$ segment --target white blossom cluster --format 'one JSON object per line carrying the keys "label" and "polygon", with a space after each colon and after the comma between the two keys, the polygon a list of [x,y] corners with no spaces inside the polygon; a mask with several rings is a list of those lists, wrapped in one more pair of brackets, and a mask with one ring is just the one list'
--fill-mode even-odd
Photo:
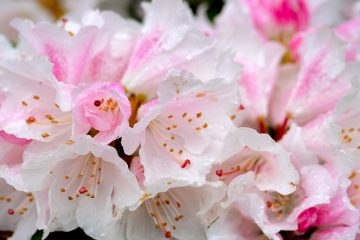
{"label": "white blossom cluster", "polygon": [[142,4],[144,18],[142,22],[123,17],[114,12],[96,10],[96,1],[67,2],[68,13],[56,21],[34,1],[18,1],[2,0],[0,14],[0,148],[0,232],[9,232],[12,240],[30,240],[36,231],[43,231],[43,240],[54,231],[68,232],[80,228],[90,237],[101,240],[152,240],[167,239],[190,240],[292,240],[299,239],[322,240],[360,240],[360,3],[350,0],[227,0],[220,14],[210,23],[202,9],[195,15],[183,0],[153,0]]}

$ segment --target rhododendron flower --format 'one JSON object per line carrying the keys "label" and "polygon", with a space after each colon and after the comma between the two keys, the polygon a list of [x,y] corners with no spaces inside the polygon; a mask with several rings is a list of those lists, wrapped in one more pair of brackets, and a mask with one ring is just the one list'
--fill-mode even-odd
{"label": "rhododendron flower", "polygon": [[[206,227],[203,223],[204,221],[204,215],[215,203],[220,201],[224,197],[225,191],[224,185],[216,183],[207,183],[203,185],[196,184],[192,185],[182,185],[173,182],[168,190],[163,192],[155,186],[151,186],[148,188],[144,188],[145,192],[141,199],[141,205],[134,211],[127,211],[120,220],[114,224],[110,232],[103,239],[117,239],[120,235],[127,239],[138,239],[142,238],[157,239],[168,239],[172,238],[181,239],[206,239]],[[144,186],[144,169],[138,158],[133,163],[132,169],[137,178],[140,185]],[[139,231],[138,224],[142,224],[142,229]]]}
{"label": "rhododendron flower", "polygon": [[322,26],[326,25],[331,26],[344,19],[343,15],[347,7],[349,7],[349,2],[345,1],[329,0],[325,1],[303,0],[277,0],[273,1],[269,0],[236,0],[228,2],[228,5],[236,6],[238,8],[244,9],[250,19],[253,26],[264,39],[273,39],[281,42],[287,45],[293,36],[311,27]]}
{"label": "rhododendron flower", "polygon": [[[131,21],[127,21],[116,15],[110,12],[89,12],[83,16],[81,23],[63,19],[59,27],[48,23],[40,23],[35,25],[31,21],[16,19],[11,23],[19,32],[24,44],[30,48],[28,51],[32,51],[36,55],[45,55],[54,65],[53,72],[57,80],[66,84],[76,85],[82,82],[88,82],[103,81],[110,82],[118,80],[122,75],[127,64],[127,60],[132,49],[132,42],[136,36],[138,25]],[[119,29],[122,29],[121,33]]]}
{"label": "rhododendron flower", "polygon": [[[228,190],[228,199],[222,205],[225,209],[230,208],[228,211],[240,212],[241,218],[250,219],[256,223],[263,233],[270,238],[275,239],[280,239],[276,234],[281,230],[297,230],[297,218],[303,211],[315,205],[329,202],[331,195],[331,187],[326,187],[331,179],[329,175],[325,171],[318,168],[307,168],[302,171],[300,176],[304,178],[304,182],[298,185],[296,192],[289,195],[284,195],[278,192],[272,191],[260,191],[255,185],[256,178],[254,172],[249,172],[235,178],[230,184]],[[230,229],[229,235],[241,236],[245,233],[240,229]],[[325,172],[326,176],[320,176]]]}
{"label": "rhododendron flower", "polygon": [[0,220],[1,218],[0,227],[0,231],[13,231],[14,233],[10,239],[17,240],[26,239],[30,239],[31,235],[35,232],[37,228],[36,224],[37,218],[37,213],[35,205],[35,199],[33,194],[29,192],[24,192],[26,188],[21,173],[21,167],[23,160],[22,156],[25,149],[31,141],[17,138],[2,131],[0,131],[0,146],[1,150],[0,157]]}
{"label": "rhododendron flower", "polygon": [[[145,97],[149,100],[155,98],[160,83],[166,79],[167,72],[172,68],[181,68],[189,71],[202,81],[207,81],[219,77],[229,80],[238,74],[238,67],[231,61],[232,55],[229,53],[224,53],[214,41],[196,28],[196,22],[193,18],[190,9],[179,0],[172,1],[160,0],[154,0],[151,4],[145,3],[142,4],[145,14],[144,23],[136,42],[135,48],[128,63],[127,68],[121,82],[129,92]],[[203,59],[211,59],[204,62]]]}
{"label": "rhododendron flower", "polygon": [[85,232],[91,236],[98,237],[104,234],[109,224],[117,218],[125,209],[135,206],[141,197],[141,191],[134,176],[130,172],[125,163],[117,154],[114,148],[106,145],[96,144],[89,135],[66,141],[62,144],[50,143],[46,144],[32,143],[24,154],[23,175],[29,189],[46,195],[47,201],[39,203],[43,217],[45,231],[63,230],[68,231],[80,226]]}
{"label": "rhododendron flower", "polygon": [[295,191],[295,185],[298,183],[299,177],[297,172],[290,161],[288,154],[280,145],[276,143],[267,135],[258,134],[255,130],[244,128],[240,128],[228,134],[224,141],[228,144],[224,147],[223,159],[220,166],[214,166],[213,175],[217,176],[219,180],[223,181],[229,184],[232,180],[238,176],[252,171],[256,177],[255,184],[261,191],[276,191],[285,195]]}
{"label": "rhododendron flower", "polygon": [[[119,235],[129,239],[138,239],[142,238],[155,239],[168,239],[172,238],[181,239],[206,239],[206,228],[202,223],[201,215],[205,213],[214,203],[220,200],[223,195],[221,188],[210,184],[203,186],[188,186],[172,188],[165,192],[160,192],[154,195],[150,194],[144,196],[149,196],[143,199],[143,203],[134,211],[127,212],[113,227],[113,231],[103,239],[118,239]],[[141,229],[138,228],[141,223]]]}
{"label": "rhododendron flower", "polygon": [[321,205],[308,209],[299,216],[298,223],[299,225],[298,232],[303,233],[310,229],[308,228],[315,227],[319,228],[312,235],[310,239],[341,239],[339,238],[348,239],[355,239],[359,225],[359,213],[353,205],[351,204],[346,191],[349,181],[344,181],[339,187],[335,196],[332,198],[330,203]]}
{"label": "rhododendron flower", "polygon": [[[279,124],[285,119],[287,115],[297,123],[301,125],[312,120],[321,114],[334,110],[337,102],[341,97],[345,95],[350,88],[350,80],[354,75],[352,67],[345,64],[344,51],[344,46],[329,29],[320,29],[304,36],[299,47],[299,62],[300,68],[297,73],[292,73],[288,79],[282,81],[293,81],[290,88],[285,84],[281,85],[281,81],[278,81],[278,86],[274,93],[280,95],[286,94],[287,99],[277,97],[277,101],[272,102],[271,110],[272,116],[272,122]],[[321,101],[318,101],[319,93],[323,93]]]}
{"label": "rhododendron flower", "polygon": [[235,127],[230,118],[231,111],[237,106],[237,89],[235,83],[227,83],[218,78],[203,84],[187,72],[175,70],[168,74],[167,80],[161,86],[158,93],[159,98],[143,106],[139,110],[138,120],[133,129],[129,129],[128,133],[124,135],[122,142],[126,153],[130,154],[134,152],[140,144],[140,158],[145,170],[145,186],[160,184],[166,189],[173,180],[182,181],[190,184],[198,182],[203,182],[212,164],[219,160],[226,133]]}
{"label": "rhododendron flower", "polygon": [[[96,141],[108,143],[121,136],[128,124],[128,120],[130,116],[130,104],[120,83],[101,83],[82,85],[75,87],[70,90],[70,99],[64,98],[63,104],[72,106],[71,112],[61,110],[56,101],[56,96],[57,92],[52,83],[53,77],[51,73],[51,67],[49,63],[43,59],[35,59],[33,60],[16,60],[4,62],[3,66],[4,74],[4,88],[11,89],[18,88],[16,93],[11,92],[2,105],[0,112],[10,112],[10,108],[19,110],[3,116],[0,120],[1,128],[12,134],[22,138],[44,141],[52,141],[58,137],[71,136],[75,137],[88,132],[93,129],[99,133],[95,136]],[[12,64],[16,64],[17,67],[27,67],[31,68],[35,65],[44,67],[43,69],[31,70],[34,74],[31,78],[17,74],[16,69],[12,69]],[[31,93],[27,92],[29,88],[33,89]],[[27,83],[27,88],[22,84]],[[25,129],[29,131],[22,131]]]}
{"label": "rhododendron flower", "polygon": [[[280,139],[290,122],[294,121],[298,124],[302,125],[314,119],[320,114],[333,111],[339,99],[346,94],[350,87],[350,79],[356,75],[356,65],[347,65],[345,61],[345,46],[329,28],[320,28],[305,32],[295,38],[291,46],[291,50],[287,50],[273,42],[263,42],[246,21],[241,21],[245,18],[244,11],[235,11],[240,7],[238,1],[232,1],[230,5],[226,6],[222,14],[217,21],[216,32],[226,48],[229,46],[237,52],[234,60],[245,65],[239,80],[239,88],[242,96],[240,109],[246,111],[237,111],[233,117],[239,126],[249,126],[253,128],[258,128],[260,132],[267,132],[269,126],[280,129],[277,138]],[[326,91],[322,101],[317,101],[317,94],[322,91]],[[314,45],[319,47],[314,49]]]}
{"label": "rhododendron flower", "polygon": [[85,86],[81,86],[73,91],[72,95],[73,109],[73,127],[74,135],[85,134],[92,128],[100,132],[93,139],[105,142],[110,142],[122,134],[128,125],[128,121],[131,111],[129,102],[121,85],[114,83],[110,84],[99,83]]}
{"label": "rhododendron flower", "polygon": [[[43,141],[51,141],[58,136],[71,134],[71,113],[63,112],[56,103],[56,91],[51,82],[53,76],[51,73],[51,65],[45,58],[35,58],[31,59],[8,59],[0,64],[2,73],[0,87],[7,90],[5,99],[0,108],[1,115],[0,124],[0,128],[8,133],[20,138]],[[26,73],[19,69],[29,69]]]}
{"label": "rhododendron flower", "polygon": [[209,4],[199,5],[201,1],[167,0],[125,1],[118,6],[129,6],[123,17],[111,11],[104,11],[103,0],[75,1],[17,1],[2,0],[0,31],[0,238],[20,240],[58,236],[60,230],[73,239],[73,230],[97,240],[121,239],[228,240],[270,239],[275,240],[360,240],[360,130],[359,4],[351,0],[226,0],[222,9],[216,7],[217,1],[206,0]]}
{"label": "rhododendron flower", "polygon": [[2,7],[0,15],[0,32],[5,35],[10,39],[14,41],[17,39],[16,31],[9,26],[9,22],[14,18],[27,18],[32,20],[36,22],[45,21],[51,21],[54,19],[47,10],[36,1],[32,0],[28,1],[27,0],[23,0],[16,2],[9,0],[2,0],[1,3]]}
{"label": "rhododendron flower", "polygon": [[31,239],[32,234],[36,231],[37,227],[36,228],[37,215],[34,196],[32,193],[28,193],[16,190],[11,185],[7,184],[3,178],[0,178],[0,220],[1,218],[0,227],[0,231],[13,231],[14,233],[10,240],[18,240]]}

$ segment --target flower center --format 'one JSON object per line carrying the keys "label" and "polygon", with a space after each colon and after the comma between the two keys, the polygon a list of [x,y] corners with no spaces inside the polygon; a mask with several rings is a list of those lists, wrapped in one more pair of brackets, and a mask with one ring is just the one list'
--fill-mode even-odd
{"label": "flower center", "polygon": [[181,204],[175,193],[169,191],[165,193],[158,193],[155,198],[149,199],[144,202],[145,206],[149,215],[153,219],[156,228],[161,230],[164,234],[165,238],[172,238],[172,232],[176,230],[176,226],[178,222],[182,221],[184,217],[180,212],[181,208]]}
{"label": "flower center", "polygon": [[106,112],[109,112],[116,113],[119,108],[118,107],[118,102],[112,98],[111,97],[107,99],[105,99],[95,100],[93,104],[95,105],[98,110]]}
{"label": "flower center", "polygon": [[282,220],[286,215],[287,214],[291,212],[292,205],[292,195],[284,195],[277,193],[266,193],[269,194],[270,199],[266,201],[266,205],[269,210],[273,213],[274,213],[277,220]]}
{"label": "flower center", "polygon": [[32,207],[34,200],[33,194],[31,193],[26,193],[15,190],[13,190],[9,195],[5,196],[0,195],[0,204],[3,202],[7,207],[7,214],[11,216],[16,215],[23,215],[27,212],[28,212],[29,208]]}
{"label": "flower center", "polygon": [[[68,191],[69,193],[67,196],[68,200],[71,201],[76,198],[78,198],[82,195],[93,199],[96,198],[96,194],[98,186],[102,183],[103,177],[102,171],[103,165],[103,160],[95,157],[91,154],[88,154],[85,159],[81,160],[82,162],[76,170],[72,170],[69,174],[64,176],[64,186],[60,188],[60,192],[66,194]],[[54,172],[49,172],[52,174]]]}
{"label": "flower center", "polygon": [[237,161],[237,163],[231,166],[228,170],[222,169],[216,169],[215,174],[223,181],[227,181],[232,179],[240,174],[243,174],[247,172],[252,171],[256,174],[259,173],[262,167],[265,163],[265,160],[259,155],[253,155],[245,159]]}

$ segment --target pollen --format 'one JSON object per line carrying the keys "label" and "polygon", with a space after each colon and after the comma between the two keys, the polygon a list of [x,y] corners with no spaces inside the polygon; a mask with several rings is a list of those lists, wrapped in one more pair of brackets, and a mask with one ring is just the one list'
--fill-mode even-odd
{"label": "pollen", "polygon": [[39,100],[41,98],[37,95],[34,95],[33,98],[35,100]]}
{"label": "pollen", "polygon": [[69,139],[70,140],[66,141],[66,144],[69,145],[73,144],[75,142],[73,140]]}
{"label": "pollen", "polygon": [[51,121],[55,120],[54,119],[54,117],[49,114],[45,114],[45,118],[46,118]]}
{"label": "pollen", "polygon": [[204,92],[200,93],[198,93],[197,92],[196,97],[201,98],[199,97],[203,97],[207,94]]}
{"label": "pollen", "polygon": [[47,133],[43,133],[41,136],[44,138],[48,138],[50,135]]}
{"label": "pollen", "polygon": [[352,172],[350,176],[349,175],[349,179],[351,179],[355,178],[357,174],[355,173],[357,172]]}
{"label": "pollen", "polygon": [[187,114],[185,111],[182,115],[183,119],[184,118],[188,115]]}
{"label": "pollen", "polygon": [[202,116],[202,112],[198,112],[196,115],[197,118],[200,118]]}
{"label": "pollen", "polygon": [[24,106],[28,106],[27,102],[26,101],[22,101],[22,105]]}

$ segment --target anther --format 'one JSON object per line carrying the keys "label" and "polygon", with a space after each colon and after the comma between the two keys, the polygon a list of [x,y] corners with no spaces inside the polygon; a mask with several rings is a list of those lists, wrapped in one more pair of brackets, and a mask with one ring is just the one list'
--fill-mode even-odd
{"label": "anther", "polygon": [[40,135],[44,138],[48,138],[50,135],[48,133],[44,133]]}

